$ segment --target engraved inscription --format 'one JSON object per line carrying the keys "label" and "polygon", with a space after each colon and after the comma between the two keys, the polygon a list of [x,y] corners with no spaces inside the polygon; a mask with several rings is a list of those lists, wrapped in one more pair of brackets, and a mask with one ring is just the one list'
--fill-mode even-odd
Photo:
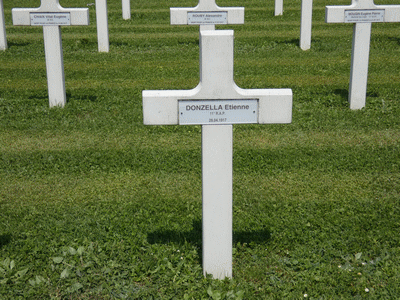
{"label": "engraved inscription", "polygon": [[258,122],[258,99],[240,99],[234,100],[179,100],[179,124],[183,125],[217,124],[233,124],[254,123]]}
{"label": "engraved inscription", "polygon": [[70,14],[71,13],[30,13],[31,25],[32,26],[50,26],[71,25]]}
{"label": "engraved inscription", "polygon": [[380,22],[384,22],[385,10],[383,9],[373,9],[369,10],[345,10],[345,23],[365,23]]}
{"label": "engraved inscription", "polygon": [[188,12],[188,24],[191,25],[211,25],[224,24],[228,24],[227,14],[226,10],[222,12]]}

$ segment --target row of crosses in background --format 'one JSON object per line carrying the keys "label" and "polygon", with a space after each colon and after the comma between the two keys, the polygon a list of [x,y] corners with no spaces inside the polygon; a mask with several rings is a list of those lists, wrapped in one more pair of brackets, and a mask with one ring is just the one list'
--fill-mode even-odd
{"label": "row of crosses in background", "polygon": [[[60,26],[66,26],[89,25],[89,8],[64,8],[59,4],[59,0],[42,0],[40,8],[15,8],[12,10],[13,24],[24,26],[43,26],[45,52],[48,88],[49,105],[51,107],[55,106],[64,107],[66,103],[66,95],[61,30]],[[107,9],[107,0],[96,0],[96,13],[98,40],[98,48],[99,52],[109,52],[108,24]],[[122,0],[123,8],[123,18],[126,19],[130,18],[130,0]],[[4,16],[2,4],[2,0],[0,0],[2,14],[0,14],[2,23],[4,24]],[[0,34],[0,39],[4,34],[4,49],[6,49],[5,27],[4,25],[3,35]]]}
{"label": "row of crosses in background", "polygon": [[276,123],[290,123],[292,115],[292,91],[288,89],[265,89],[247,90],[239,88],[235,83],[233,77],[233,43],[234,35],[233,30],[215,30],[215,24],[244,24],[244,8],[222,8],[217,6],[214,0],[200,0],[198,5],[193,8],[171,8],[171,24],[176,25],[182,24],[200,25],[200,82],[193,90],[178,90],[142,91],[144,125],[202,125],[202,244],[203,270],[204,274],[211,274],[214,278],[221,279],[232,276],[232,129],[232,124],[255,123],[265,124]]}
{"label": "row of crosses in background", "polygon": [[375,5],[373,0],[352,0],[352,5],[348,6],[326,6],[325,22],[330,23],[354,23],[353,28],[353,39],[349,91],[349,95],[350,109],[360,109],[366,106],[366,95],[370,46],[371,26],[373,22],[400,22],[400,5]]}
{"label": "row of crosses in background", "polygon": [[[365,107],[371,27],[372,22],[400,22],[400,5],[375,5],[372,0],[353,0],[352,5],[348,6],[326,6],[326,23],[354,23],[353,43],[349,93],[350,109],[360,109]],[[98,38],[98,52],[109,52],[107,5],[107,0],[96,0],[96,14]],[[310,49],[311,43],[312,0],[302,0],[302,8],[300,42],[300,47],[304,50]],[[66,101],[64,94],[65,86],[63,72],[58,71],[52,84],[53,88],[49,84],[49,100],[50,106],[64,106]],[[48,13],[69,13],[59,5],[59,0],[42,0],[41,8],[32,9],[14,9],[16,15],[22,10],[31,13],[39,12]],[[196,20],[187,17],[186,9],[177,8],[171,10],[171,17],[178,18],[171,24],[194,24]],[[0,0],[0,50],[7,50],[7,45],[4,16],[3,0]],[[63,71],[61,39],[60,33],[53,30],[52,34],[55,46],[50,48],[58,48],[54,60],[54,65],[60,65]],[[25,14],[23,19],[13,21],[15,25],[37,25],[50,26],[50,24],[41,24],[33,21]],[[122,0],[123,18],[130,19],[130,0]],[[238,14],[244,18],[244,9],[234,9],[226,8],[226,12],[230,11],[229,15],[231,19],[236,19]],[[275,16],[283,13],[283,0],[275,0]],[[217,11],[215,7],[211,8],[207,2],[200,1],[198,7],[204,11]],[[71,23],[72,24],[63,23],[53,26],[70,25],[79,25]],[[59,90],[58,96],[50,90]],[[215,24],[210,24],[208,28],[214,28]],[[46,54],[46,65],[50,60]],[[46,46],[46,36],[50,34],[44,33]],[[230,19],[228,24],[234,24]],[[224,23],[220,19],[219,24]],[[243,23],[244,19],[239,21]]]}
{"label": "row of crosses in background", "polygon": [[[348,99],[350,104],[350,109],[358,110],[366,106],[366,97],[368,70],[371,29],[371,24],[379,22],[400,22],[400,5],[375,5],[373,0],[352,0],[352,4],[348,6],[326,6],[325,22],[330,23],[354,23],[353,28],[353,38],[349,93]],[[306,50],[310,49],[311,45],[312,9],[312,0],[302,0],[301,11],[300,42],[301,49]],[[282,15],[283,11],[283,0],[275,0],[275,15]]]}
{"label": "row of crosses in background", "polygon": [[[171,8],[171,25],[200,25],[200,83],[192,90],[143,91],[143,116],[145,125],[202,125],[203,239],[203,272],[221,279],[232,276],[232,124],[256,123],[261,124],[290,123],[292,118],[292,91],[288,89],[259,89],[247,90],[239,88],[233,80],[233,40],[234,34],[232,30],[215,30],[215,24],[244,24],[244,8],[222,8],[217,6],[214,0],[201,0],[195,8]],[[49,96],[50,106],[65,106],[66,98],[60,25],[89,25],[89,12],[87,8],[62,8],[57,0],[42,0],[39,8],[12,9],[14,25],[43,26]],[[366,77],[368,65],[370,35],[372,22],[399,22],[400,6],[377,6],[370,0],[353,0],[352,6],[326,6],[326,22],[345,22],[354,23],[353,52],[350,86],[350,105],[353,110],[365,106]],[[96,0],[96,6],[107,24],[107,9],[106,0]],[[5,39],[3,4],[1,0],[1,23],[0,38]],[[108,29],[102,29],[102,33],[106,32],[108,44]],[[357,101],[352,100],[353,93]]]}

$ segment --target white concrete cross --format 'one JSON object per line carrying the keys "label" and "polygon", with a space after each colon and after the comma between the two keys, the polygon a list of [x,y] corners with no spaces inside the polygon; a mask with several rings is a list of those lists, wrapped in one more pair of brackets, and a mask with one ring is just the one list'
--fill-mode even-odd
{"label": "white concrete cross", "polygon": [[203,274],[212,274],[214,278],[221,279],[232,276],[232,124],[241,123],[257,123],[261,124],[282,123],[290,123],[292,115],[292,89],[258,89],[248,90],[239,88],[234,82],[233,73],[234,34],[232,30],[200,30],[200,83],[193,90],[165,90],[143,91],[143,113],[145,125],[185,125],[198,124],[202,125],[202,183],[203,215],[202,219],[203,233]]}
{"label": "white concrete cross", "polygon": [[170,8],[171,25],[200,25],[200,30],[210,30],[215,29],[215,25],[220,24],[244,24],[244,7],[220,7],[216,5],[215,0],[200,0],[197,6],[193,8]]}
{"label": "white concrete cross", "polygon": [[311,46],[311,42],[312,20],[312,13],[313,1],[311,0],[302,0],[301,12],[300,41],[300,48],[303,50],[309,50]]}
{"label": "white concrete cross", "polygon": [[97,0],[95,1],[96,13],[97,36],[98,38],[98,51],[101,52],[109,52],[109,38],[108,21],[108,17],[107,0]]}
{"label": "white concrete cross", "polygon": [[360,109],[365,107],[367,85],[369,54],[371,30],[371,23],[376,22],[400,22],[400,5],[375,5],[373,0],[352,0],[352,4],[348,6],[326,6],[326,12],[325,21],[328,23],[354,23],[353,30],[353,37],[349,95],[350,109]]}
{"label": "white concrete cross", "polygon": [[126,20],[131,19],[131,15],[130,0],[122,0],[122,11],[123,19]]}
{"label": "white concrete cross", "polygon": [[3,0],[0,0],[0,50],[6,50],[8,46],[7,44],[6,33],[5,22],[4,13]]}
{"label": "white concrete cross", "polygon": [[49,100],[50,107],[57,106],[63,107],[66,102],[65,80],[64,73],[63,56],[61,34],[61,30],[60,26],[65,25],[89,25],[89,13],[88,8],[65,8],[61,7],[58,0],[42,0],[40,8],[16,8],[12,9],[13,25],[36,26],[43,26],[46,63]]}

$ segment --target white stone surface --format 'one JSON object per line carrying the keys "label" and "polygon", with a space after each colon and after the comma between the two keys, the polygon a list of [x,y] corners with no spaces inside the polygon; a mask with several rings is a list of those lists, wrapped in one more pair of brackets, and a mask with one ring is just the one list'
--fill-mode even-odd
{"label": "white stone surface", "polygon": [[130,0],[122,0],[122,15],[124,20],[128,20],[131,19],[131,13]]}
{"label": "white stone surface", "polygon": [[349,95],[350,109],[355,110],[365,108],[367,85],[369,57],[370,43],[371,29],[371,23],[359,23],[354,25],[353,30],[352,51],[350,75]]}
{"label": "white stone surface", "polygon": [[400,5],[375,5],[373,0],[352,0],[352,5],[336,6],[326,6],[326,12],[325,21],[328,23],[345,23],[345,10],[385,10],[384,22],[400,22]]}
{"label": "white stone surface", "polygon": [[[234,38],[232,30],[200,30],[200,84],[192,90],[177,90],[143,91],[143,113],[145,125],[174,125],[179,123],[178,116],[178,101],[186,99],[194,100],[253,99],[258,99],[259,103],[258,122],[262,124],[273,123],[290,123],[292,115],[292,91],[288,89],[261,89],[247,90],[239,88],[233,81],[233,42]],[[221,279],[232,276],[232,124],[224,125],[202,125],[203,217],[203,274],[211,274],[214,278]]]}
{"label": "white stone surface", "polygon": [[97,27],[98,47],[98,51],[101,52],[109,52],[109,38],[108,21],[108,17],[107,0],[97,0],[95,1],[96,11],[96,21]]}
{"label": "white stone surface", "polygon": [[301,11],[301,19],[300,40],[300,48],[303,50],[309,50],[311,46],[311,42],[312,22],[312,12],[313,4],[312,0],[302,0]]}
{"label": "white stone surface", "polygon": [[[204,12],[227,12],[227,24],[244,24],[244,7],[220,7],[216,5],[215,0],[199,0],[198,6],[191,8],[170,8],[170,16],[172,25],[189,25],[188,14],[190,12],[195,12],[199,13]],[[200,28],[203,29],[213,29],[210,27],[208,28]],[[208,23],[203,25],[209,25]]]}
{"label": "white stone surface", "polygon": [[16,8],[12,9],[13,25],[31,26],[30,13],[37,13],[41,12],[46,13],[46,12],[57,13],[70,13],[71,21],[71,25],[89,25],[89,12],[88,8],[65,8],[61,7],[58,0],[42,0],[40,8]]}
{"label": "white stone surface", "polygon": [[[373,0],[353,0],[351,5],[345,6],[326,6],[326,12],[325,21],[328,23],[343,23],[354,22],[353,29],[353,37],[352,52],[351,69],[349,89],[349,97],[350,109],[354,110],[363,108],[366,104],[366,96],[368,72],[369,54],[370,45],[371,27],[371,22],[381,22],[382,18],[386,22],[400,22],[400,5],[375,5]],[[348,12],[370,13],[376,10],[377,18],[366,18],[359,22],[354,21],[357,18],[348,18]]]}
{"label": "white stone surface", "polygon": [[60,26],[43,26],[44,40],[46,63],[47,76],[49,99],[49,103],[50,107],[59,106],[64,107],[66,103],[66,97],[65,80],[63,58],[63,53],[61,35],[61,30]]}
{"label": "white stone surface", "polygon": [[[49,100],[50,107],[59,106],[64,107],[66,103],[65,79],[64,72],[63,55],[61,33],[61,27],[57,25],[45,25],[43,27],[46,64],[48,88]],[[40,8],[16,8],[12,9],[13,25],[19,25],[32,26],[30,14],[45,14],[49,13],[60,14],[69,14],[70,20],[70,25],[89,25],[89,13],[88,8],[65,8],[61,7],[58,0],[42,0]]]}
{"label": "white stone surface", "polygon": [[7,44],[6,33],[5,23],[4,12],[3,0],[0,0],[0,50],[6,50],[8,46]]}
{"label": "white stone surface", "polygon": [[275,10],[274,14],[275,16],[279,16],[283,14],[283,0],[275,0]]}
{"label": "white stone surface", "polygon": [[206,31],[200,31],[200,82],[197,87],[191,90],[167,90],[143,91],[143,102],[144,124],[149,125],[174,125],[179,123],[178,119],[178,100],[187,99],[193,100],[218,99],[259,99],[259,112],[258,121],[260,124],[283,123],[291,123],[292,99],[292,91],[289,89],[242,89],[235,84],[233,77],[233,30],[216,31],[208,30]]}
{"label": "white stone surface", "polygon": [[203,235],[202,242],[203,264],[203,270],[204,274],[211,274],[214,278],[223,279],[226,277],[232,277],[232,169],[232,145],[233,135],[232,125],[202,125],[202,229]]}

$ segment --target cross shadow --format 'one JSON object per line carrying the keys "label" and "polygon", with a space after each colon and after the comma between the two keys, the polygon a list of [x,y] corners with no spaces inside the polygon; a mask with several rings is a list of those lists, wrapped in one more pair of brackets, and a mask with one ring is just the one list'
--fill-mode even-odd
{"label": "cross shadow", "polygon": [[26,97],[30,100],[48,100],[48,92],[47,90],[45,91],[40,91],[33,93],[28,97]]}
{"label": "cross shadow", "polygon": [[[198,249],[200,263],[202,260],[202,224],[201,220],[194,220],[193,223],[193,229],[189,231],[184,232],[180,232],[173,230],[162,230],[149,233],[147,239],[150,244],[164,244],[168,243],[183,244],[185,241],[193,245]],[[271,237],[271,232],[267,229],[260,229],[262,230],[239,231],[233,231],[233,245],[236,245],[238,243],[245,243],[249,244],[252,243],[263,244],[268,242]]]}
{"label": "cross shadow", "polygon": [[[82,95],[73,95],[69,92],[66,92],[66,101],[67,103],[74,100],[82,102],[88,101],[86,102],[96,102],[98,101],[98,97],[99,96],[86,94]],[[48,93],[47,89],[44,91],[39,91],[30,95],[28,99],[32,100],[33,99],[39,100],[48,101]]]}
{"label": "cross shadow", "polygon": [[172,243],[181,244],[186,241],[192,244],[197,248],[201,249],[202,232],[202,225],[201,221],[197,220],[193,222],[193,227],[191,231],[181,232],[173,230],[162,230],[149,233],[147,239],[149,243],[154,244],[159,244]]}
{"label": "cross shadow", "polygon": [[389,40],[392,41],[397,42],[398,45],[400,45],[400,38],[396,37],[389,37]]}
{"label": "cross shadow", "polygon": [[71,93],[67,92],[67,102],[68,104],[69,100],[71,101],[75,100],[81,102],[86,102],[84,101],[93,102],[98,102],[98,97],[99,96],[86,94],[82,95],[72,95]]}
{"label": "cross shadow", "polygon": [[3,234],[5,235],[0,235],[0,249],[4,246],[10,243],[11,241],[11,235],[9,234]]}
{"label": "cross shadow", "polygon": [[7,42],[7,44],[8,48],[17,47],[21,47],[30,45],[30,43],[26,42]]}
{"label": "cross shadow", "polygon": [[335,89],[334,92],[334,94],[340,96],[342,99],[347,101],[349,93],[350,92],[346,89]]}
{"label": "cross shadow", "polygon": [[300,39],[298,38],[294,38],[296,39],[285,40],[277,41],[276,44],[290,45],[299,46],[300,44]]}
{"label": "cross shadow", "polygon": [[348,99],[349,95],[349,91],[346,89],[335,89],[333,92],[333,94],[339,96],[339,99],[331,98],[325,101],[325,106],[330,107],[348,107],[349,103]]}

